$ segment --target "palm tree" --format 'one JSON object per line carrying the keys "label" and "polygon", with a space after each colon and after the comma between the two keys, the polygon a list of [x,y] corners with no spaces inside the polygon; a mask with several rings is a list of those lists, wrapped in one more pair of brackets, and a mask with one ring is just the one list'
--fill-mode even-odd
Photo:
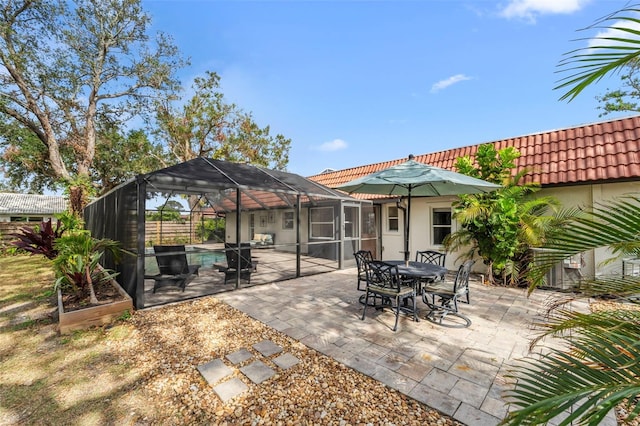
{"label": "palm tree", "polygon": [[[637,305],[640,292],[640,276],[605,275],[584,278],[573,297],[605,298],[616,302],[610,309],[592,310],[586,313],[572,312],[566,303],[572,299],[559,300],[550,310],[548,320],[542,324],[543,331],[532,343],[533,348],[546,336],[560,337],[566,344],[564,348],[550,348],[543,356],[526,358],[513,367],[511,376],[515,385],[506,395],[513,409],[503,421],[504,425],[543,424],[558,416],[570,413],[560,424],[578,424],[598,425],[613,408],[623,408],[627,413],[626,421],[632,422],[640,413],[640,310]],[[618,199],[575,212],[567,212],[563,226],[559,226],[545,245],[548,249],[530,274],[532,282],[531,291],[540,283],[545,273],[556,263],[570,256],[592,249],[607,249],[611,254],[611,261],[618,261],[627,256],[640,257],[640,196],[636,195]],[[571,51],[559,65],[571,74],[562,80],[556,89],[569,89],[560,99],[572,100],[586,88],[606,75],[637,63],[640,58],[640,31],[634,29],[640,22],[634,15],[640,12],[639,6],[629,6],[604,18],[594,25],[600,27],[607,21],[617,22],[607,28],[618,30],[620,35],[598,37],[598,46]]]}
{"label": "palm tree", "polygon": [[[636,398],[640,393],[640,308],[637,303],[640,292],[640,277],[612,275],[588,278],[581,282],[574,297],[557,301],[550,311],[549,320],[542,325],[544,331],[532,342],[532,348],[545,336],[561,337],[567,345],[563,348],[550,350],[540,358],[532,357],[524,359],[514,367],[511,376],[515,381],[515,387],[506,394],[515,409],[510,413],[503,423],[508,425],[537,424],[545,423],[568,410],[572,411],[563,424],[577,420],[581,424],[597,425],[615,406],[626,405],[630,421],[640,413],[640,405],[636,405]],[[591,211],[581,210],[551,235],[540,263],[531,273],[532,282],[539,283],[546,269],[568,257],[590,249],[609,248],[613,260],[640,255],[640,197],[629,197],[594,206]],[[616,301],[615,309],[594,310],[588,313],[574,312],[566,305],[576,297],[605,297]]]}

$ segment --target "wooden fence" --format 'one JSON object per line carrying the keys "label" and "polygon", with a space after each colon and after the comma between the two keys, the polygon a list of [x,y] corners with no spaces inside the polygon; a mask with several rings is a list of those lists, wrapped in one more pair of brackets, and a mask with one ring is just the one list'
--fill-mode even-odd
{"label": "wooden fence", "polygon": [[[151,221],[146,223],[145,229],[146,237],[146,245],[150,246],[154,244],[184,244],[201,242],[201,240],[196,234],[196,228],[195,224],[183,223]],[[39,226],[41,222],[0,222],[0,247],[9,245],[9,241],[16,240],[10,234],[19,232],[22,227],[27,226],[32,227]]]}
{"label": "wooden fence", "polygon": [[156,244],[184,244],[200,242],[200,238],[196,234],[196,224],[168,222],[151,221],[145,223],[145,227],[146,245],[149,246]]}
{"label": "wooden fence", "polygon": [[9,245],[9,241],[15,240],[15,237],[11,236],[10,234],[19,232],[20,229],[25,226],[33,227],[39,224],[41,222],[0,222],[0,247]]}

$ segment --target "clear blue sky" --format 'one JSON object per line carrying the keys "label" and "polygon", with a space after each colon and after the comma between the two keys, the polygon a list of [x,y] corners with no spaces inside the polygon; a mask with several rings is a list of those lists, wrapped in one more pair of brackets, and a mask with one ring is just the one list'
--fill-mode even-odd
{"label": "clear blue sky", "polygon": [[555,71],[565,52],[587,45],[574,39],[595,36],[596,30],[578,31],[606,15],[625,6],[627,1],[535,0],[466,1],[462,0],[366,1],[222,1],[148,0],[142,3],[153,19],[153,29],[169,33],[185,56],[190,57],[192,65],[180,74],[185,85],[208,69],[221,75],[221,88],[227,100],[252,113],[260,126],[270,125],[273,134],[280,133],[292,140],[288,170],[308,177],[327,168],[340,169],[501,139],[602,120],[595,96],[620,85],[619,78],[606,79],[570,103],[558,101],[562,93],[553,89],[561,75]]}

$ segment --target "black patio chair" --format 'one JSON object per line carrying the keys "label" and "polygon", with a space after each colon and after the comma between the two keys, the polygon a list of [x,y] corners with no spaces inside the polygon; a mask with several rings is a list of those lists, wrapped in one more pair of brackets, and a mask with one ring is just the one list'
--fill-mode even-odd
{"label": "black patio chair", "polygon": [[225,252],[227,260],[227,266],[219,266],[217,271],[226,273],[224,283],[226,284],[230,279],[235,280],[239,271],[240,279],[246,280],[250,285],[251,274],[257,271],[257,262],[252,261],[250,243],[241,243],[239,248],[237,244],[233,244],[225,243]]}
{"label": "black patio chair", "polygon": [[418,262],[434,264],[445,267],[446,253],[433,250],[426,250],[424,251],[417,251],[415,260]]}
{"label": "black patio chair", "polygon": [[357,279],[357,289],[360,291],[366,291],[366,287],[367,279],[366,273],[367,264],[373,260],[373,256],[371,251],[361,250],[354,253],[355,258],[358,272]]}
{"label": "black patio chair", "polygon": [[199,275],[199,269],[202,265],[189,265],[187,259],[186,253],[184,245],[155,245],[154,251],[160,274],[144,276],[155,281],[153,289],[154,294],[158,288],[168,286],[173,286],[181,288],[183,292],[187,284]]}
{"label": "black patio chair", "polygon": [[[433,322],[437,322],[442,325],[445,318],[450,315],[463,320],[462,326],[467,327],[472,323],[467,317],[459,313],[458,306],[458,302],[469,303],[469,280],[471,268],[475,262],[474,260],[469,260],[460,266],[453,282],[437,282],[425,285],[423,288],[422,299],[429,309],[426,318]],[[460,326],[454,322],[452,326]]]}
{"label": "black patio chair", "polygon": [[[416,302],[416,294],[415,285],[411,282],[403,281],[399,275],[397,266],[374,260],[369,263],[367,269],[367,282],[365,300],[369,300],[369,297],[379,295],[383,301],[382,305],[377,305],[376,308],[381,309],[385,307],[389,307],[395,310],[395,323],[392,331],[397,331],[400,310],[405,310],[412,314],[414,321],[418,322]],[[401,300],[412,299],[413,304],[412,308],[406,307],[401,307]],[[365,302],[361,320],[365,319],[366,310],[369,304]]]}
{"label": "black patio chair", "polygon": [[[432,250],[427,250],[423,251],[416,251],[416,262],[427,263],[441,266],[445,268],[446,253],[438,251]],[[443,274],[437,280],[441,281],[445,279],[445,275]],[[423,283],[429,283],[430,281],[426,280],[422,280]]]}

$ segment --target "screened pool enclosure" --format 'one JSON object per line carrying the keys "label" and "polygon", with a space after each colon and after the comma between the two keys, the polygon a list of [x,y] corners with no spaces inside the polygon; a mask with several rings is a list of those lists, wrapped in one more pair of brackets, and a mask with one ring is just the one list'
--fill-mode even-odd
{"label": "screened pool enclosure", "polygon": [[[107,258],[104,266],[119,272],[117,280],[132,297],[137,309],[167,302],[230,290],[248,285],[255,285],[326,272],[354,265],[353,252],[377,240],[379,232],[371,233],[371,227],[377,228],[376,211],[371,203],[356,199],[295,174],[244,164],[233,163],[200,157],[183,163],[137,177],[119,186],[87,206],[84,211],[85,225],[96,238],[109,238],[120,242],[126,253],[118,264]],[[159,258],[153,246],[167,246],[180,247],[190,265],[200,265],[197,275],[183,288],[176,286],[158,287],[150,277],[158,273]],[[249,251],[253,268],[249,271],[228,271],[230,253],[241,254],[240,246]]]}

